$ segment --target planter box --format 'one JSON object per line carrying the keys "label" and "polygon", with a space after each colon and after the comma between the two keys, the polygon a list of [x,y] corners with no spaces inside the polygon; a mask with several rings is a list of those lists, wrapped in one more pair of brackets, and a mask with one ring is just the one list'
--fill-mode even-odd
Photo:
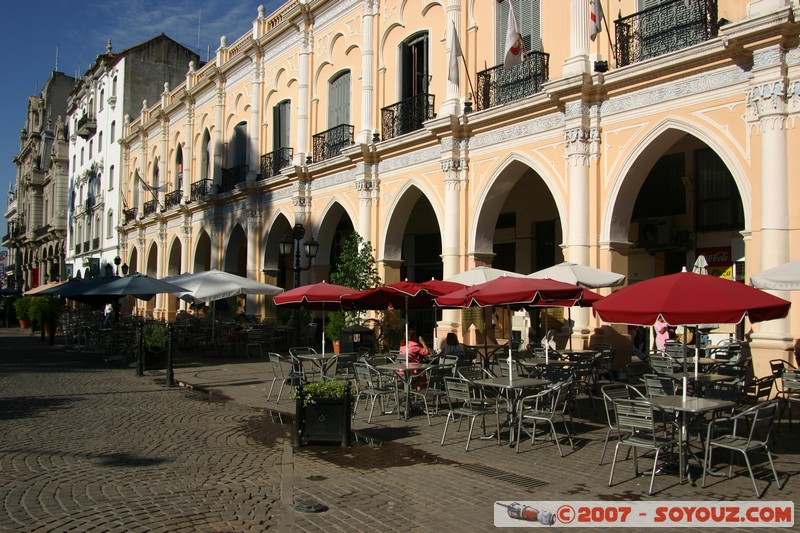
{"label": "planter box", "polygon": [[342,399],[317,398],[314,404],[303,406],[302,399],[298,397],[296,401],[295,432],[295,441],[298,446],[310,443],[321,443],[340,442],[343,447],[350,446],[351,414],[351,397],[349,393]]}

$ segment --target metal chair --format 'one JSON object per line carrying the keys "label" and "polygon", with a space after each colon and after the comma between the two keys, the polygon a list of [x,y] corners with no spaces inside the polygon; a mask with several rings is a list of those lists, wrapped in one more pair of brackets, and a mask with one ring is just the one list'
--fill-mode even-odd
{"label": "metal chair", "polygon": [[599,464],[602,465],[611,433],[616,429],[616,422],[614,406],[614,401],[620,399],[645,399],[645,396],[638,389],[631,385],[623,383],[616,383],[602,386],[601,392],[604,402],[608,427]]}
{"label": "metal chair", "polygon": [[796,369],[785,369],[781,375],[782,383],[781,389],[778,396],[781,406],[780,418],[782,418],[787,406],[789,409],[789,422],[791,428],[792,420],[792,403],[800,403],[800,370]]}
{"label": "metal chair", "polygon": [[659,454],[663,449],[674,447],[678,443],[672,424],[666,421],[670,418],[664,410],[646,400],[636,399],[620,399],[614,401],[614,406],[618,439],[614,454],[608,486],[612,486],[617,456],[620,446],[627,446],[633,449],[634,472],[635,476],[639,475],[637,449],[654,450],[655,454],[648,494],[652,495],[655,474],[657,469]]}
{"label": "metal chair", "polygon": [[645,386],[645,393],[648,398],[651,398],[659,396],[671,396],[678,393],[678,387],[676,381],[670,376],[654,374],[644,374],[643,379]]}
{"label": "metal chair", "polygon": [[555,421],[559,420],[563,423],[566,434],[572,448],[574,449],[572,434],[567,423],[567,416],[572,421],[568,411],[569,390],[572,385],[572,381],[565,381],[553,385],[535,394],[527,396],[519,400],[517,411],[518,415],[518,436],[516,444],[516,450],[518,454],[524,422],[528,419],[534,423],[531,432],[531,443],[535,442],[536,423],[540,421],[545,422],[549,425],[549,430],[561,457],[564,457],[555,427]]}
{"label": "metal chair", "polygon": [[268,402],[272,392],[276,381],[280,381],[281,383],[275,404],[279,403],[284,386],[287,384],[294,387],[303,383],[302,375],[298,374],[293,371],[287,371],[286,367],[292,361],[277,353],[269,352],[268,355],[274,375],[270,389],[268,393],[267,400]]}
{"label": "metal chair", "polygon": [[299,356],[306,355],[316,355],[317,351],[312,347],[306,346],[289,348],[289,354],[292,360],[293,366],[293,371],[300,374],[305,382],[313,381],[317,377],[321,377],[321,370],[312,363],[307,361],[303,361]]}
{"label": "metal chair", "polygon": [[472,382],[464,378],[444,377],[445,387],[449,409],[441,442],[442,447],[445,442],[449,422],[458,416],[460,421],[464,417],[469,419],[469,430],[465,450],[468,452],[476,418],[481,417],[482,421],[481,425],[485,434],[485,415],[494,413],[496,417],[497,429],[499,434],[499,415],[495,407],[485,402],[479,390]]}
{"label": "metal chair", "polygon": [[[706,486],[706,473],[711,464],[713,450],[717,447],[731,451],[727,478],[731,478],[734,452],[740,452],[744,458],[757,498],[761,498],[766,490],[759,493],[749,458],[749,454],[754,451],[763,450],[766,454],[779,490],[782,489],[768,446],[770,436],[778,406],[778,400],[772,400],[754,406],[736,415],[712,420],[707,428],[706,448],[703,465],[702,487]],[[716,431],[722,424],[731,425],[730,433],[720,434]]]}
{"label": "metal chair", "polygon": [[400,404],[398,388],[396,382],[386,383],[382,381],[380,372],[366,363],[356,362],[353,366],[358,392],[353,410],[354,416],[361,398],[369,399],[370,403],[370,410],[367,422],[370,424],[376,403],[379,399],[381,403],[381,414],[387,414],[384,401],[388,397],[393,395],[395,400],[398,419],[400,418]]}
{"label": "metal chair", "polygon": [[670,375],[674,374],[675,361],[672,358],[663,356],[650,356],[649,363],[650,367],[655,374],[664,375]]}
{"label": "metal chair", "polygon": [[[324,367],[322,375],[323,380],[337,379],[350,381],[355,379],[353,364],[357,361],[358,355],[355,351],[348,353],[341,353],[334,356]],[[333,369],[331,375],[327,375],[329,369]]]}
{"label": "metal chair", "polygon": [[[411,389],[410,394],[422,400],[424,404],[424,409],[427,416],[429,427],[431,424],[430,412],[432,407],[435,414],[439,414],[438,413],[441,398],[446,398],[447,393],[444,382],[444,377],[451,376],[451,369],[442,365],[432,365],[422,373],[427,378],[419,381],[421,388],[415,389]],[[429,399],[432,403],[429,407]]]}

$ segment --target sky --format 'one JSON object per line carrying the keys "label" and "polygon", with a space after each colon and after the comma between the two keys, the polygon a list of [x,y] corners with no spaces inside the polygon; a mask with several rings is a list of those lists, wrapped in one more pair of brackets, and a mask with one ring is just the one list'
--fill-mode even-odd
{"label": "sky", "polygon": [[16,178],[16,167],[11,159],[19,154],[19,132],[24,127],[28,96],[38,95],[54,68],[70,76],[82,76],[93,63],[97,55],[105,53],[107,42],[111,38],[112,51],[119,52],[162,33],[196,52],[205,62],[209,46],[213,57],[223,34],[231,44],[252,29],[252,21],[258,16],[258,5],[265,5],[267,18],[288,0],[101,0],[44,0],[36,2],[28,1],[8,3],[0,20],[0,45],[6,66],[4,79],[0,86],[0,184],[3,188],[0,203],[3,213],[7,207],[7,191]]}

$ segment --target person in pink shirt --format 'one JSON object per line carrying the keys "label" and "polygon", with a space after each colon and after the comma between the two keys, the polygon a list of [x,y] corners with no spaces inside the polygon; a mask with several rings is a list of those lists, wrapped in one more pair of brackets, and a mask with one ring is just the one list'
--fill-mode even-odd
{"label": "person in pink shirt", "polygon": [[[415,329],[408,329],[408,344],[400,347],[399,353],[402,359],[407,354],[408,363],[428,363],[427,356],[431,354],[423,338],[419,337]],[[417,383],[418,387],[423,386],[425,382],[425,376],[419,376]],[[412,374],[419,374],[416,370]]]}
{"label": "person in pink shirt", "polygon": [[668,325],[660,315],[659,316],[654,325],[655,337],[656,348],[660,351],[664,352],[666,342],[670,337],[669,329]]}

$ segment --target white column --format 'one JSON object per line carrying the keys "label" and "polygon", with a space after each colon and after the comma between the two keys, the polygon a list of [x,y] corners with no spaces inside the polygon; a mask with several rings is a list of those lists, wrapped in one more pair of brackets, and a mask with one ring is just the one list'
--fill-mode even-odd
{"label": "white column", "polygon": [[[246,277],[255,281],[259,281],[259,272],[260,244],[261,212],[257,204],[256,197],[250,197],[253,199],[249,203],[247,215],[247,247],[246,270]],[[246,312],[249,314],[257,314],[258,295],[247,295],[246,300]]]}
{"label": "white column", "polygon": [[259,56],[256,58],[252,74],[251,91],[252,95],[251,100],[251,112],[250,121],[248,128],[250,143],[248,151],[249,157],[249,167],[246,181],[255,181],[257,173],[260,173],[260,155],[261,105],[261,91],[263,72],[263,58]]}
{"label": "white column", "polygon": [[356,142],[362,144],[369,144],[372,139],[372,131],[375,125],[374,116],[374,95],[375,91],[374,82],[375,61],[374,38],[374,21],[376,13],[376,6],[377,0],[364,0],[362,27],[363,38],[362,45],[361,94],[362,98],[361,111],[361,130],[358,134]]}
{"label": "white column", "polygon": [[356,182],[359,198],[358,233],[365,241],[374,242],[372,238],[372,231],[373,207],[375,206],[379,191],[379,185],[376,174],[377,172],[377,163],[364,163],[364,177]]}
{"label": "white column", "polygon": [[589,4],[589,0],[570,0],[570,55],[566,60],[564,66],[564,77],[569,77],[579,75],[590,72],[589,63],[589,36],[590,26],[589,15],[590,11]]}
{"label": "white column", "polygon": [[186,104],[187,110],[187,119],[184,128],[183,161],[183,172],[182,187],[183,191],[182,195],[184,203],[188,202],[190,198],[192,179],[191,168],[192,170],[192,152],[194,117],[194,103],[190,101]]}
{"label": "white column", "polygon": [[[589,147],[590,132],[582,128],[575,128],[566,132],[566,144],[565,151],[569,182],[568,199],[568,215],[567,252],[569,261],[589,266],[589,248],[590,244],[589,223],[590,210],[589,177],[589,164],[590,160]],[[589,323],[590,313],[588,308],[573,308],[570,313],[573,323],[573,334],[585,334],[589,332]]]}
{"label": "white column", "polygon": [[[462,172],[467,173],[467,162],[463,159],[446,159],[441,162],[444,179],[445,190],[444,203],[444,223],[442,245],[443,279],[447,279],[459,273],[461,264],[461,215],[461,204]],[[449,330],[461,323],[461,312],[457,310],[443,310],[440,326],[439,337],[444,337]]]}
{"label": "white column", "polygon": [[[789,186],[786,99],[786,82],[782,79],[772,79],[753,88],[749,96],[750,111],[757,113],[761,150],[761,269],[763,270],[789,262]],[[784,319],[768,321],[760,325],[758,333],[753,337],[768,341],[791,342],[790,317]],[[789,299],[790,295],[782,291],[770,291],[780,297]]]}
{"label": "white column", "polygon": [[309,108],[310,104],[309,93],[310,81],[310,61],[312,33],[308,28],[304,28],[301,33],[301,47],[299,55],[299,68],[298,103],[296,137],[296,157],[301,159],[295,163],[299,165],[304,165],[306,156],[310,156],[309,145],[309,116],[310,112]]}
{"label": "white column", "polygon": [[168,178],[167,174],[170,167],[167,160],[167,146],[169,134],[169,125],[167,120],[163,120],[161,123],[161,137],[159,149],[158,174],[159,179],[157,184],[160,188],[157,193],[158,205],[156,210],[160,211],[161,207],[165,206],[165,198],[167,187],[164,186],[167,182]]}
{"label": "white column", "polygon": [[225,93],[224,82],[220,80],[217,82],[216,93],[216,99],[214,119],[213,145],[213,185],[221,185],[223,141],[223,117]]}

